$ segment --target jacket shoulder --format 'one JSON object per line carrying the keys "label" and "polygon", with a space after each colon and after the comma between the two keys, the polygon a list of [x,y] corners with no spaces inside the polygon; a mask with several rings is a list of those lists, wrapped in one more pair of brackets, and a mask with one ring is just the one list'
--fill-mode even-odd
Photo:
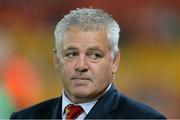
{"label": "jacket shoulder", "polygon": [[15,112],[11,115],[10,119],[16,119],[20,118],[22,119],[26,119],[31,118],[29,119],[38,118],[36,119],[41,118],[49,118],[52,114],[52,112],[53,108],[60,99],[60,97],[56,98],[50,99],[46,101],[44,101],[42,102],[32,106],[24,109],[20,111],[16,112]]}
{"label": "jacket shoulder", "polygon": [[117,93],[118,99],[119,99],[118,102],[116,112],[117,110],[116,114],[117,115],[118,115],[117,112],[118,113],[125,117],[126,118],[131,118],[146,119],[146,118],[151,119],[165,119],[165,117],[160,113],[148,105],[139,102],[124,95],[119,93]]}

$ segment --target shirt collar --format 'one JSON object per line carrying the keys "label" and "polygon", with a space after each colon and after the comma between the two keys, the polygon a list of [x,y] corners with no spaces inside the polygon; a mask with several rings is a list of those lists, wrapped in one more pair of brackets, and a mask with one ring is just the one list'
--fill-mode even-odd
{"label": "shirt collar", "polygon": [[89,102],[77,104],[74,104],[65,94],[63,89],[62,96],[62,115],[65,114],[65,107],[70,104],[79,105],[82,107],[86,114],[90,113],[89,112],[96,103],[100,97],[106,93],[110,88],[112,86],[112,82],[103,93],[99,96],[93,100]]}

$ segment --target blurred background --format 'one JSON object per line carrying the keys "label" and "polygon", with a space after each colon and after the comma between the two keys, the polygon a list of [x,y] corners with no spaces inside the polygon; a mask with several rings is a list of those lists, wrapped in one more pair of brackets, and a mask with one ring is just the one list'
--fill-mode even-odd
{"label": "blurred background", "polygon": [[165,115],[169,118],[180,118],[180,53],[180,0],[96,0],[16,0],[0,0],[0,118],[8,118],[13,111],[17,111],[37,103],[60,95],[61,93],[61,84],[53,65],[52,54],[52,50],[54,46],[54,38],[53,34],[56,23],[66,14],[71,10],[76,8],[87,7],[100,8],[112,15],[118,22],[121,28],[120,42],[121,58],[120,66],[116,77],[115,84],[119,91],[133,98],[150,105]]}

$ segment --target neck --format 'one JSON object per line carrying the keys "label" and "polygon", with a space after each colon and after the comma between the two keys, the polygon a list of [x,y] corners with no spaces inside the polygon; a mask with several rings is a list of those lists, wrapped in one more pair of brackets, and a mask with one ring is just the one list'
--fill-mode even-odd
{"label": "neck", "polygon": [[95,96],[90,96],[86,97],[88,96],[82,97],[83,96],[79,97],[80,96],[76,97],[78,96],[74,96],[70,95],[65,89],[64,92],[65,96],[73,103],[78,104],[85,103],[97,100],[105,94],[110,88],[112,84],[111,82],[104,90],[97,95]]}

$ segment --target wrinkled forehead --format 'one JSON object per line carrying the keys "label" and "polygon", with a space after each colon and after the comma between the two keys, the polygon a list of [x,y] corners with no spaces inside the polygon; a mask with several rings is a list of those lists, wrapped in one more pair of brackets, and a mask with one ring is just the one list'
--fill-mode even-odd
{"label": "wrinkled forehead", "polygon": [[[87,37],[83,35],[85,34],[89,34],[87,33],[91,34],[91,36],[99,38],[98,37],[105,39],[104,40],[107,40],[107,31],[105,27],[93,28],[84,27],[80,27],[75,25],[71,26],[68,26],[64,31],[63,38],[62,36],[62,41],[66,40],[67,38],[73,36],[73,37],[77,37],[78,35],[82,35],[78,37]],[[103,41],[105,42],[107,41]]]}
{"label": "wrinkled forehead", "polygon": [[82,32],[87,32],[85,31],[94,32],[103,31],[107,31],[107,27],[104,25],[100,25],[86,24],[77,24],[73,25],[67,25],[64,29],[64,33],[65,33],[71,30],[75,30],[75,29]]}
{"label": "wrinkled forehead", "polygon": [[90,29],[91,30],[87,29],[82,29],[78,27],[74,26],[70,26],[72,27],[68,27],[65,32],[61,43],[62,43],[61,45],[61,49],[66,49],[68,47],[77,47],[81,48],[92,47],[100,47],[104,48],[108,47],[108,48],[110,47],[107,39],[106,29],[102,28],[98,30]]}

